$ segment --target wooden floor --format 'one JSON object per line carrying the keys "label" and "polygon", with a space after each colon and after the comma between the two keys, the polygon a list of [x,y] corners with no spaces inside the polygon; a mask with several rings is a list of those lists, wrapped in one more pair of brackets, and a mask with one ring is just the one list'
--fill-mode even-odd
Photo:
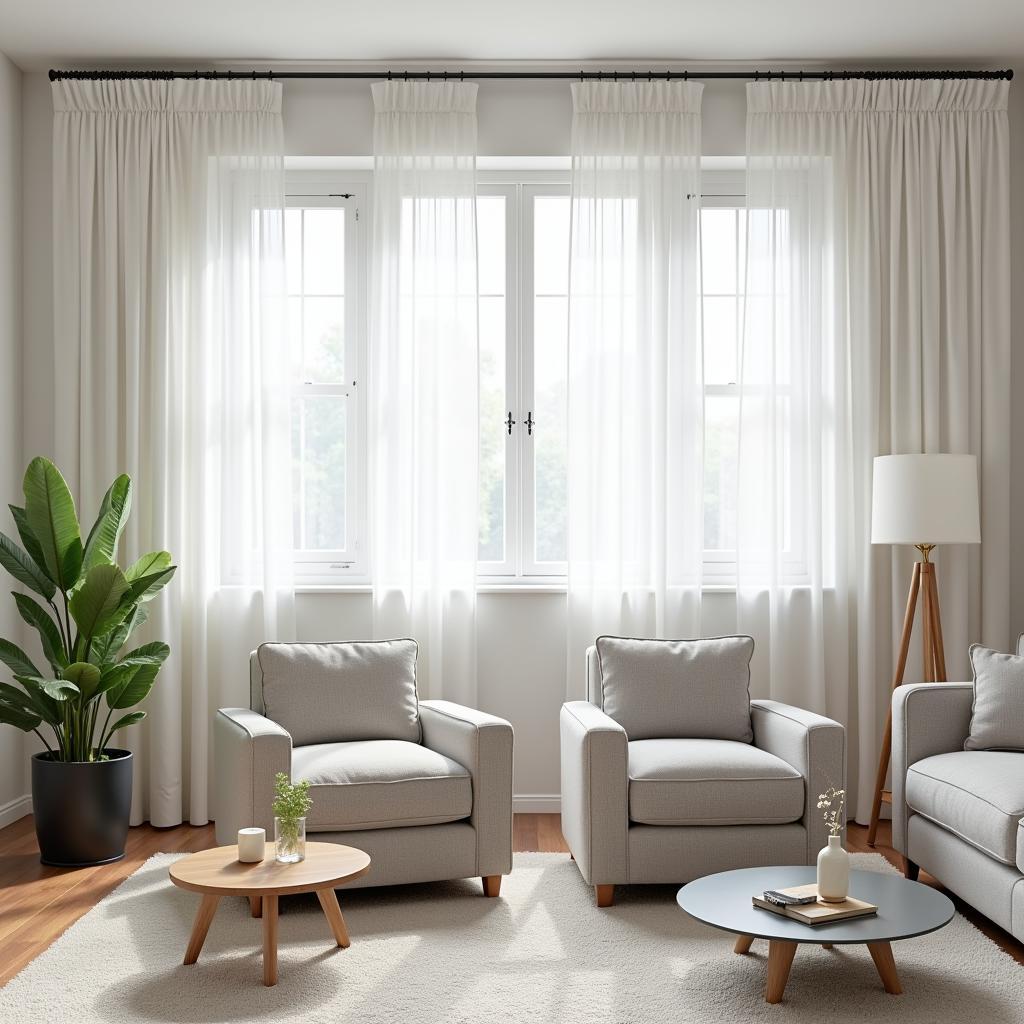
{"label": "wooden floor", "polygon": [[[64,931],[152,855],[159,852],[191,852],[215,845],[213,826],[157,829],[147,825],[131,829],[125,859],[113,864],[73,870],[44,867],[39,862],[32,820],[28,815],[0,831],[0,986],[6,982],[54,941]],[[514,850],[569,853],[560,829],[560,816],[549,814],[518,814],[514,822]],[[1020,964],[1024,964],[1024,945],[954,898],[959,910]],[[850,825],[847,846],[852,851],[867,851],[865,827]],[[890,849],[888,823],[883,823],[876,849],[898,867],[901,859]],[[921,881],[938,884],[922,872]]]}

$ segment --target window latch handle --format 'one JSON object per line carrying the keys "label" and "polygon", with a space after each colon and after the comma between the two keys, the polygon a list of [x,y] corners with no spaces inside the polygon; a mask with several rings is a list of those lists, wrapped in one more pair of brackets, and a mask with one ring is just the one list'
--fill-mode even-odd
{"label": "window latch handle", "polygon": [[505,427],[506,425],[508,435],[510,436],[512,432],[512,428],[516,423],[518,421],[513,420],[511,411],[509,411],[505,423]]}
{"label": "window latch handle", "polygon": [[532,435],[532,429],[536,422],[532,416],[532,411],[529,411],[527,419],[525,423],[528,429],[528,435]]}

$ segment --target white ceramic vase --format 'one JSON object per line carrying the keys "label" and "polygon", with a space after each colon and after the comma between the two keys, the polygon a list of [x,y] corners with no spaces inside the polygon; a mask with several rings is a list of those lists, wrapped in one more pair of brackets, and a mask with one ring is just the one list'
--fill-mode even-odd
{"label": "white ceramic vase", "polygon": [[817,886],[819,899],[828,903],[842,902],[847,898],[849,889],[850,856],[841,844],[841,836],[830,834],[828,846],[820,851],[817,860]]}

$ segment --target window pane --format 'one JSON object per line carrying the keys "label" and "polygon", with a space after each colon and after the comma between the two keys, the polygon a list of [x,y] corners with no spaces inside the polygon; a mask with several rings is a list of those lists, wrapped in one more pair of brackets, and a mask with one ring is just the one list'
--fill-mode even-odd
{"label": "window pane", "polygon": [[344,356],[345,298],[314,297],[303,299],[303,379],[313,383],[341,383],[345,375]]}
{"label": "window pane", "polygon": [[321,397],[296,397],[293,418],[293,449],[296,501],[295,516],[295,547],[304,550],[343,550],[346,546],[346,466],[347,398],[339,396]]}
{"label": "window pane", "polygon": [[534,297],[534,404],[532,412],[535,420],[534,437],[535,559],[539,562],[560,562],[566,559],[567,470],[566,445],[568,300],[564,297]]}
{"label": "window pane", "polygon": [[535,196],[534,201],[534,292],[541,295],[566,295],[568,290],[569,240],[570,226],[570,201],[568,196]]}
{"label": "window pane", "polygon": [[736,383],[737,369],[737,300],[731,297],[708,297],[703,299],[703,342],[705,383],[711,385],[722,385]]}
{"label": "window pane", "polygon": [[502,423],[506,408],[505,337],[505,299],[498,297],[481,297],[479,305],[480,337],[480,514],[479,559],[485,562],[500,562],[505,560],[505,530],[506,434]]}
{"label": "window pane", "polygon": [[736,240],[737,222],[735,209],[702,209],[701,216],[701,239],[703,290],[705,294],[735,294],[737,287],[737,263]]}
{"label": "window pane", "polygon": [[285,211],[285,245],[287,290],[290,295],[298,295],[302,289],[301,235],[302,229],[302,210],[295,208],[290,208]]}
{"label": "window pane", "polygon": [[736,484],[739,398],[733,395],[721,396],[707,396],[705,400],[704,529],[705,550],[736,550]]}
{"label": "window pane", "polygon": [[345,270],[345,210],[336,208],[328,209],[304,209],[303,286],[304,294],[333,295],[343,295],[345,290],[344,280]]}
{"label": "window pane", "polygon": [[477,196],[478,222],[478,259],[479,295],[504,295],[506,290],[506,221],[505,196]]}

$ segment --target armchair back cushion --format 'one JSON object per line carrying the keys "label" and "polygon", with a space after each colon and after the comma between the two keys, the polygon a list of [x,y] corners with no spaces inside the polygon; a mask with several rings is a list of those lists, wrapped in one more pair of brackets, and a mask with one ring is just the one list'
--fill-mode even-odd
{"label": "armchair back cushion", "polygon": [[630,741],[661,738],[718,739],[750,743],[753,738],[750,710],[749,683],[753,641],[748,635],[691,640],[665,640],[633,639],[604,636],[595,641],[601,676],[596,696],[603,711],[624,728]]}
{"label": "armchair back cushion", "polygon": [[966,750],[1007,750],[1024,752],[1024,657],[1000,653],[976,644],[969,649],[974,678],[973,685],[974,690],[970,731],[964,745]]}
{"label": "armchair back cushion", "polygon": [[264,643],[254,652],[263,713],[291,733],[293,745],[370,740],[403,740],[419,744],[421,738],[416,683],[417,643],[404,639],[375,642],[314,643]]}

